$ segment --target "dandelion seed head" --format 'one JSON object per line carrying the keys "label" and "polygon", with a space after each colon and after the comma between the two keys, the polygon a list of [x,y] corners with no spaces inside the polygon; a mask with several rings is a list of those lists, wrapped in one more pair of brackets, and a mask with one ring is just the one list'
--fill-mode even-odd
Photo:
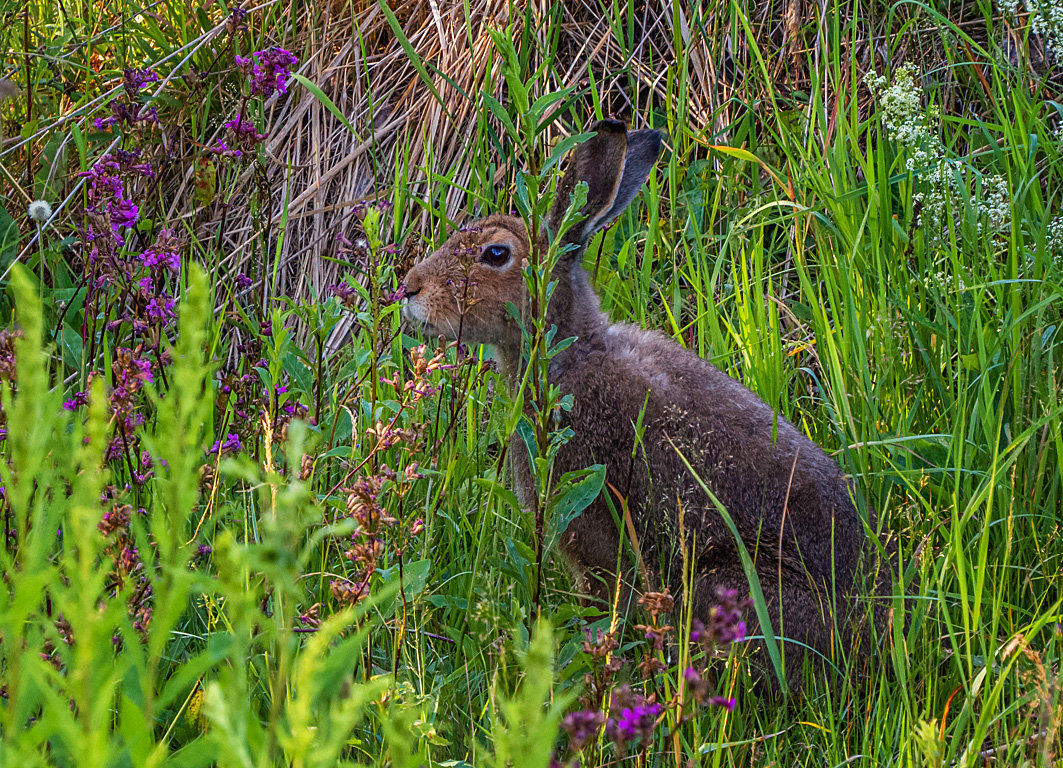
{"label": "dandelion seed head", "polygon": [[45,200],[39,199],[30,203],[28,207],[28,217],[33,221],[39,224],[45,223],[52,217],[53,211],[51,205]]}

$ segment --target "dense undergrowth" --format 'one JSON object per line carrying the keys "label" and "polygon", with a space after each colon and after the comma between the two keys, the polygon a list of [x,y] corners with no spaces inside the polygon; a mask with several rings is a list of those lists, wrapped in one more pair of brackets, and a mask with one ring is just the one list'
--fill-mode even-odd
{"label": "dense undergrowth", "polygon": [[[504,442],[517,411],[484,352],[410,336],[398,321],[402,273],[415,251],[439,245],[452,226],[444,205],[458,168],[428,166],[421,185],[400,162],[386,191],[336,204],[354,212],[338,249],[342,283],[312,286],[310,302],[276,297],[288,200],[300,190],[273,190],[267,169],[288,161],[266,147],[270,116],[293,92],[308,89],[342,122],[340,111],[298,68],[315,50],[279,4],[244,10],[162,3],[146,11],[33,3],[3,6],[6,72],[0,216],[3,546],[0,550],[0,762],[6,765],[547,765],[553,760],[584,765],[1052,765],[1061,753],[1061,369],[1063,349],[1063,110],[1054,59],[1031,66],[1028,50],[1060,39],[1050,4],[1030,6],[1036,31],[995,9],[957,25],[944,6],[828,6],[805,29],[807,87],[780,86],[775,57],[743,23],[733,26],[753,65],[719,113],[734,116],[726,126],[699,124],[688,113],[691,60],[679,34],[660,90],[628,118],[668,130],[669,150],[632,210],[588,247],[587,265],[611,316],[662,329],[743,382],[835,456],[900,552],[893,623],[878,658],[852,658],[841,648],[834,663],[871,672],[831,691],[813,685],[802,699],[780,702],[751,684],[742,657],[741,596],[726,595],[706,626],[652,589],[626,624],[611,607],[582,605],[553,549],[563,524],[603,486],[594,470],[550,490],[540,533],[507,485]],[[461,139],[472,215],[530,209],[528,168],[549,183],[552,162],[601,107],[599,87],[558,88],[567,61],[496,36],[506,99],[469,92],[479,119]],[[609,2],[597,9],[621,46],[637,49],[639,9]],[[895,60],[915,35],[935,34],[948,55],[927,69]],[[848,55],[867,17],[886,41],[871,73]],[[226,252],[226,211],[243,207],[251,224],[246,255]],[[732,2],[725,12],[740,23],[753,9]]]}

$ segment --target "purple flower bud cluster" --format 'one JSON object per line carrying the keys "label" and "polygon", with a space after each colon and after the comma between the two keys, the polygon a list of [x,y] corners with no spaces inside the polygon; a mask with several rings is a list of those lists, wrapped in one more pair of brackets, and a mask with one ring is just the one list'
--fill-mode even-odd
{"label": "purple flower bud cluster", "polygon": [[98,526],[98,530],[105,536],[109,536],[117,531],[125,529],[129,525],[132,508],[129,504],[117,504],[104,514]]}
{"label": "purple flower bud cluster", "polygon": [[[149,407],[143,391],[171,360],[164,347],[167,331],[176,318],[174,292],[181,267],[180,243],[173,229],[160,228],[153,243],[143,250],[132,247],[141,212],[133,185],[156,176],[150,164],[142,160],[139,150],[117,150],[100,158],[90,169],[80,174],[85,180],[85,219],[81,241],[86,280],[85,312],[90,324],[85,333],[86,346],[106,332],[114,355],[109,365],[107,404],[111,415],[111,431],[104,457],[127,471],[131,483],[142,486],[155,474],[150,456],[140,449],[139,431],[149,415]],[[148,70],[127,70],[124,80],[128,95],[134,95],[147,83],[158,79]],[[87,388],[75,392],[62,405],[66,411],[76,411],[87,404]],[[88,372],[87,381],[101,375],[100,370]]]}
{"label": "purple flower bud cluster", "polygon": [[[103,547],[104,563],[109,562],[110,568],[105,582],[109,598],[127,597],[126,607],[134,628],[144,641],[152,618],[153,608],[153,592],[149,576],[146,572],[141,554],[132,537],[129,525],[134,514],[142,517],[146,513],[143,507],[135,510],[126,500],[132,486],[127,485],[121,489],[109,484],[100,496],[100,502],[106,510],[97,526],[104,543]],[[120,647],[121,643],[119,638],[113,641],[116,647]]]}
{"label": "purple flower bud cluster", "polygon": [[[83,238],[89,275],[87,297],[90,302],[99,304],[102,300],[113,309],[113,315],[106,320],[108,329],[114,331],[128,326],[135,336],[156,335],[176,318],[174,299],[166,286],[179,272],[181,265],[178,240],[172,229],[164,228],[159,230],[154,244],[139,253],[126,247],[128,234],[138,221],[140,210],[126,189],[127,180],[155,176],[150,165],[139,161],[139,152],[118,150],[114,153],[103,156],[90,170],[80,174],[87,179],[86,223]],[[118,290],[118,296],[105,301],[100,292]]]}
{"label": "purple flower bud cluster", "polygon": [[291,70],[298,64],[298,59],[290,52],[282,48],[275,46],[265,50],[255,52],[249,57],[236,56],[235,61],[239,70],[250,79],[251,85],[250,96],[259,96],[265,99],[276,93],[286,93]]}
{"label": "purple flower bud cluster", "polygon": [[692,624],[691,640],[710,649],[745,640],[746,626],[742,618],[743,612],[753,604],[749,597],[741,598],[736,590],[720,588],[717,591],[717,604],[711,609],[708,624],[694,618]]}
{"label": "purple flower bud cluster", "polygon": [[113,126],[125,126],[129,128],[135,128],[143,124],[155,124],[159,123],[157,109],[153,106],[142,106],[134,104],[128,104],[119,100],[114,100],[109,105],[111,116],[102,118],[98,117],[93,120],[94,127],[98,130],[104,130]]}
{"label": "purple flower bud cluster", "polygon": [[640,739],[647,740],[651,737],[659,716],[663,710],[659,704],[631,690],[629,686],[621,685],[613,693],[610,704],[610,716],[606,723],[605,734],[623,751],[629,743]]}
{"label": "purple flower bud cluster", "polygon": [[[677,692],[668,700],[658,700],[656,692],[649,696],[634,690],[629,683],[619,684],[617,675],[627,662],[618,655],[619,647],[614,632],[593,634],[589,631],[582,645],[589,667],[579,701],[580,709],[566,716],[562,725],[569,737],[569,752],[578,752],[602,732],[615,745],[619,755],[625,755],[630,746],[640,741],[646,747],[663,712],[673,709],[677,722],[685,722],[697,708],[690,704],[734,710],[736,699],[713,694],[707,665],[713,650],[744,638],[745,632],[742,613],[752,602],[732,590],[718,590],[718,604],[710,610],[708,626],[695,619],[690,641],[697,644],[706,652],[695,655],[702,660],[702,667],[690,666],[681,671],[665,663],[674,640],[674,628],[663,619],[674,610],[674,601],[667,590],[661,592],[647,592],[639,600],[639,605],[650,615],[649,623],[635,625],[644,659],[636,665],[648,691],[672,690]],[[663,686],[657,682],[657,675],[673,674],[680,679]]]}
{"label": "purple flower bud cluster", "polygon": [[72,398],[64,401],[63,405],[63,409],[69,411],[74,411],[88,403],[88,399],[87,392],[81,391],[83,392],[76,392]]}
{"label": "purple flower bud cluster", "polygon": [[220,414],[231,413],[232,419],[219,425],[219,429],[224,428],[227,437],[213,443],[207,455],[234,455],[254,444],[261,429],[270,428],[274,444],[286,442],[289,424],[294,419],[309,421],[309,407],[300,400],[299,393],[290,391],[284,386],[264,388],[257,370],[269,367],[267,361],[261,357],[261,340],[255,337],[234,347],[240,356],[240,362],[253,370],[242,375],[230,369],[222,373],[218,381],[218,410]]}
{"label": "purple flower bud cluster", "polygon": [[99,131],[115,126],[133,129],[145,124],[155,124],[159,122],[156,108],[152,106],[145,106],[138,101],[140,91],[149,83],[158,82],[158,76],[153,70],[126,68],[123,74],[124,99],[116,99],[110,102],[111,116],[104,118],[95,117],[93,124]]}
{"label": "purple flower bud cluster", "polygon": [[139,152],[120,151],[102,156],[90,169],[77,175],[87,179],[87,191],[89,222],[85,235],[85,241],[92,244],[91,259],[104,260],[114,255],[114,250],[125,245],[125,231],[136,224],[139,216],[139,208],[126,193],[124,179],[134,174],[154,178],[154,173],[148,163],[137,163]]}
{"label": "purple flower bud cluster", "polygon": [[408,294],[408,290],[406,284],[401,282],[397,290],[389,294],[385,295],[382,299],[382,304],[385,306],[399,302],[406,298]]}
{"label": "purple flower bud cluster", "polygon": [[[250,80],[250,97],[260,97],[265,99],[277,93],[286,93],[291,72],[298,62],[297,57],[281,47],[272,47],[265,50],[254,52],[250,57],[234,56],[237,69]],[[228,130],[227,139],[219,140],[207,151],[219,156],[237,158],[254,153],[258,145],[267,138],[267,134],[259,132],[253,121],[245,113],[246,99],[235,118],[223,123]],[[234,35],[243,17],[235,10],[229,19],[230,33]]]}
{"label": "purple flower bud cluster", "polygon": [[158,231],[156,242],[142,253],[140,257],[142,264],[156,274],[163,270],[176,275],[180,270],[181,260],[178,251],[178,242],[172,229],[164,228]]}
{"label": "purple flower bud cluster", "polygon": [[266,134],[258,132],[253,122],[240,113],[235,119],[228,121],[224,124],[231,132],[233,136],[238,157],[240,151],[249,151],[266,138]]}
{"label": "purple flower bud cluster", "polygon": [[132,469],[132,479],[135,484],[142,485],[154,475],[150,459],[139,447],[140,440],[137,430],[144,424],[146,417],[143,390],[145,384],[153,383],[152,363],[142,355],[145,351],[142,345],[134,349],[120,348],[116,350],[112,368],[112,387],[108,400],[110,410],[114,418],[114,433],[108,445],[105,455],[108,461],[124,460],[125,465]]}
{"label": "purple flower bud cluster", "polygon": [[347,283],[340,283],[327,286],[326,291],[337,298],[344,307],[351,310],[357,309],[360,298],[356,289],[351,285]]}
{"label": "purple flower bud cluster", "polygon": [[247,29],[246,17],[248,14],[248,10],[240,7],[234,7],[231,11],[229,16],[226,21],[226,30],[230,38],[235,37],[237,33]]}
{"label": "purple flower bud cluster", "polygon": [[600,710],[577,710],[567,714],[562,722],[562,728],[569,737],[569,748],[573,751],[578,751],[597,736],[605,722],[605,715]]}
{"label": "purple flower bud cluster", "polygon": [[137,97],[139,91],[149,83],[159,82],[158,74],[150,69],[146,69],[126,68],[123,73],[123,84],[127,95],[131,100]]}

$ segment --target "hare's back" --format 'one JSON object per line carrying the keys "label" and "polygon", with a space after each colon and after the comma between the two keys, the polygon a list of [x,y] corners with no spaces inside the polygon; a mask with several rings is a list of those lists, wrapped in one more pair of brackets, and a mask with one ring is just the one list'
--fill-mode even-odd
{"label": "hare's back", "polygon": [[805,555],[830,561],[829,538],[840,544],[844,561],[859,548],[863,530],[842,473],[834,460],[742,384],[661,333],[627,325],[613,325],[581,346],[582,363],[569,369],[559,382],[576,400],[571,416],[577,442],[583,445],[573,462],[601,463],[626,470],[636,438],[634,424],[644,426],[641,448],[645,461],[645,492],[636,472],[631,491],[661,502],[678,498],[711,508],[680,456],[680,452],[745,530],[772,531],[778,536],[780,526]]}

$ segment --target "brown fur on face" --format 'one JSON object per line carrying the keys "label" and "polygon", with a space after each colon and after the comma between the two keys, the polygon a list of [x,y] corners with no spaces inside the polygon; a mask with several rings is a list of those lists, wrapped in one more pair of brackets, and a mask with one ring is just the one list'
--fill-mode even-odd
{"label": "brown fur on face", "polygon": [[[558,451],[553,468],[556,475],[598,464],[606,465],[608,484],[627,501],[646,565],[677,595],[685,591],[680,540],[685,542],[693,583],[688,595],[696,616],[708,620],[717,587],[751,592],[731,530],[684,463],[681,453],[730,515],[755,568],[775,633],[793,641],[784,643],[788,683],[797,688],[804,659],[822,670],[821,656],[836,660],[869,635],[858,595],[869,590],[888,595],[888,575],[874,588],[862,574],[866,540],[864,524],[852,500],[848,483],[833,459],[743,385],[661,333],[612,322],[602,311],[580,259],[588,238],[627,207],[657,160],[663,137],[656,131],[629,131],[614,120],[595,124],[596,135],[577,148],[547,221],[547,232],[557,232],[576,182],[589,183],[584,222],[565,232],[564,242],[574,245],[554,270],[555,287],[546,320],[557,328],[556,339],[577,339],[550,361],[549,381],[573,399],[571,410],[558,415],[575,436]],[[508,301],[523,313],[527,302],[521,269],[531,245],[523,222],[510,216],[492,216],[455,235],[409,272],[404,316],[431,332],[497,347],[510,382],[520,375],[520,330],[505,308]],[[571,523],[560,544],[582,587],[607,599],[618,576],[633,585],[633,568],[616,573],[621,538],[606,500],[599,498]],[[527,505],[536,487],[526,449],[518,436],[512,436],[509,450],[518,497]],[[511,248],[510,260],[500,268],[484,263],[483,256],[493,244]],[[770,680],[762,643],[753,663]],[[752,635],[762,631],[754,615],[745,616]]]}
{"label": "brown fur on face", "polygon": [[[506,303],[513,303],[519,312],[524,305],[526,292],[522,270],[530,255],[530,243],[523,220],[513,216],[492,215],[451,235],[441,247],[415,265],[406,276],[407,298],[402,312],[406,320],[422,327],[426,334],[440,335],[474,345],[487,344],[504,349],[503,354],[519,354],[520,331],[507,310]],[[510,250],[509,260],[499,267],[483,262],[484,250],[493,246],[504,246]]]}

